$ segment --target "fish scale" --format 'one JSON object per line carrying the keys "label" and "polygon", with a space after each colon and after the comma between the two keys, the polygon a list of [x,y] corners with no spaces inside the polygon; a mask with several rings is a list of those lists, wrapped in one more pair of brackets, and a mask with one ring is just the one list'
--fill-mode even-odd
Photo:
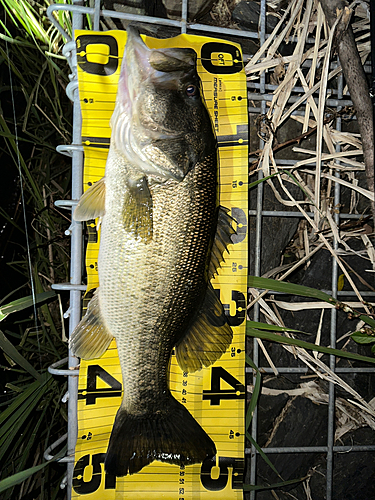
{"label": "fish scale", "polygon": [[[163,391],[167,390],[167,368],[171,349],[186,330],[186,326],[202,301],[202,294],[208,285],[206,272],[208,249],[213,237],[212,230],[213,224],[204,212],[214,214],[216,205],[214,184],[216,180],[216,160],[213,156],[186,176],[183,182],[155,188],[152,194],[154,213],[153,219],[154,237],[148,244],[130,237],[122,226],[122,204],[111,202],[115,211],[106,209],[106,217],[102,227],[102,241],[99,256],[100,303],[107,311],[106,317],[107,325],[117,340],[118,350],[128,354],[122,363],[124,386],[124,406],[128,400],[133,401],[139,412],[147,412],[155,397],[156,385]],[[119,194],[119,176],[110,174],[107,178],[107,191]],[[113,262],[120,262],[121,273],[126,279],[118,286],[119,269],[113,267]],[[124,337],[119,330],[123,324],[128,324],[129,337]],[[126,241],[125,248],[118,250],[118,240]],[[151,391],[141,391],[144,382],[145,386],[151,385]],[[146,345],[142,332],[148,332]],[[194,198],[187,195],[192,192],[198,193]],[[140,354],[136,359],[133,355],[134,351]],[[164,354],[159,352],[159,345]],[[112,189],[111,182],[115,183]]]}

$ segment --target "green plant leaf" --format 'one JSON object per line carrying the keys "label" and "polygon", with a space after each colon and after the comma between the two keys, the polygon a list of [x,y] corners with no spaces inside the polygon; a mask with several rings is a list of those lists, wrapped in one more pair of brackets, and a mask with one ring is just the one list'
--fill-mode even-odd
{"label": "green plant leaf", "polygon": [[262,330],[276,331],[283,332],[287,332],[302,333],[306,335],[311,335],[311,334],[297,330],[285,327],[281,327],[276,325],[271,325],[267,323],[258,322],[250,320],[249,321],[248,319],[246,324],[250,327],[256,328]]}
{"label": "green plant leaf", "polygon": [[[284,170],[280,173],[283,173],[289,176],[294,182],[302,191],[310,202],[315,208],[317,208],[311,196],[301,183],[300,183],[290,170],[286,169],[282,169]],[[320,209],[319,212],[321,213]]]}
{"label": "green plant leaf", "polygon": [[28,384],[28,385],[23,391],[23,392],[14,398],[9,406],[5,410],[1,412],[0,417],[0,436],[2,432],[2,427],[4,423],[19,407],[25,403],[25,407],[27,407],[27,403],[24,402],[30,397],[33,398],[33,393],[51,380],[52,376],[48,373],[41,374],[42,379],[40,383],[38,380]]}
{"label": "green plant leaf", "polygon": [[283,480],[283,479],[271,461],[266,454],[250,434],[250,433],[246,431],[246,436],[247,438],[250,442],[256,449],[262,458],[281,480]]}
{"label": "green plant leaf", "polygon": [[54,458],[44,463],[27,469],[19,472],[11,476],[0,481],[0,493],[16,485],[21,483],[34,474],[44,468],[52,462],[54,462],[58,460],[64,456],[66,452],[66,446],[62,451],[57,454]]}
{"label": "green plant leaf", "polygon": [[[303,296],[313,298],[324,301],[342,310],[347,313],[350,312],[350,308],[331,296],[320,290],[292,283],[275,280],[267,278],[258,277],[249,275],[248,278],[248,286],[251,287],[275,291],[292,295]],[[373,328],[375,328],[375,320],[372,318],[364,314],[358,314],[357,317]]]}
{"label": "green plant leaf", "polygon": [[261,387],[261,375],[258,368],[250,357],[246,353],[245,358],[246,363],[254,369],[256,373],[256,380],[253,392],[248,409],[247,409],[245,422],[246,436],[249,440],[255,447],[264,460],[278,476],[282,479],[282,478],[272,463],[268,458],[261,448],[252,437],[248,430],[256,407],[258,403],[259,396]]}
{"label": "green plant leaf", "polygon": [[338,278],[337,285],[337,287],[338,291],[342,291],[345,283],[345,276],[344,274],[340,274]]}
{"label": "green plant leaf", "polygon": [[41,375],[37,371],[7,338],[0,329],[0,347],[4,352],[6,354],[16,363],[22,368],[33,376],[36,380],[41,381]]}
{"label": "green plant leaf", "polygon": [[53,380],[51,375],[47,374],[43,379],[41,384],[37,381],[32,384],[25,392],[27,397],[24,397],[25,394],[20,394],[7,409],[0,416],[1,423],[0,430],[0,461],[11,451],[15,440],[24,433],[25,427],[29,421],[31,416],[35,414],[36,409],[45,398],[46,395],[52,386]]}
{"label": "green plant leaf", "polygon": [[[34,300],[33,296],[28,296],[16,300],[0,307],[0,321],[6,318],[10,313],[17,312],[26,308],[30,307],[34,305]],[[51,298],[56,297],[56,293],[53,291],[44,292],[35,294],[35,305],[43,303]]]}
{"label": "green plant leaf", "polygon": [[298,339],[290,338],[275,334],[274,333],[257,330],[251,327],[246,327],[246,335],[264,340],[290,345],[294,345],[305,349],[309,349],[315,351],[340,357],[373,364],[375,363],[375,358],[372,358],[336,349],[326,347],[315,344]]}
{"label": "green plant leaf", "polygon": [[374,343],[375,341],[375,334],[373,335],[368,335],[367,333],[359,332],[361,331],[357,331],[351,334],[351,338],[356,342],[360,344],[365,344]]}
{"label": "green plant leaf", "polygon": [[280,175],[281,172],[277,172],[275,173],[258,180],[253,182],[249,184],[248,188],[250,189],[261,183],[266,181],[271,178],[276,177],[274,176]]}
{"label": "green plant leaf", "polygon": [[243,490],[246,491],[261,491],[266,490],[275,489],[300,483],[306,480],[309,476],[306,476],[301,478],[284,481],[279,483],[275,483],[270,485],[248,485],[244,484],[243,486]]}
{"label": "green plant leaf", "polygon": [[254,276],[248,276],[248,286],[251,287],[264,289],[271,290],[288,294],[309,297],[318,299],[334,304],[338,302],[326,293],[316,289],[292,283],[275,280],[267,278],[258,277]]}
{"label": "green plant leaf", "polygon": [[51,462],[47,462],[33,467],[17,473],[11,476],[0,481],[0,493],[16,485],[21,483],[34,474],[47,466]]}
{"label": "green plant leaf", "polygon": [[245,424],[245,429],[248,430],[253,417],[254,412],[257,405],[261,387],[261,375],[258,369],[249,356],[245,354],[246,363],[250,365],[254,369],[256,373],[256,379],[252,396],[246,413]]}

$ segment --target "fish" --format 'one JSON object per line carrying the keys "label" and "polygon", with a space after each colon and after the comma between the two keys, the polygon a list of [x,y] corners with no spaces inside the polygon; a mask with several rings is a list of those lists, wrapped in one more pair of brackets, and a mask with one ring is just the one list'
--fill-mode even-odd
{"label": "fish", "polygon": [[202,84],[197,72],[197,53],[191,48],[148,48],[135,28],[129,26],[118,86],[115,108],[110,122],[112,130],[104,177],[89,188],[80,199],[74,213],[74,220],[83,221],[101,218],[101,229],[98,262],[99,285],[88,306],[86,313],[71,335],[69,347],[76,356],[85,359],[93,359],[103,355],[114,337],[116,341],[123,380],[123,399],[115,417],[105,460],[105,472],[119,476],[137,473],[155,460],[178,465],[192,465],[216,456],[216,444],[181,402],[172,395],[168,382],[168,372],[173,350],[181,370],[191,373],[211,365],[220,358],[232,343],[233,333],[210,280],[217,274],[235,232],[229,210],[219,205],[217,141],[203,95]]}

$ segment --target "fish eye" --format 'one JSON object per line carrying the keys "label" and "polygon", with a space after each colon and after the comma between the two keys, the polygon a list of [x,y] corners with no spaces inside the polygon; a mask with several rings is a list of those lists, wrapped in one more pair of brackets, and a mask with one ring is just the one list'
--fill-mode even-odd
{"label": "fish eye", "polygon": [[195,96],[197,93],[197,87],[194,85],[188,85],[185,91],[187,96]]}

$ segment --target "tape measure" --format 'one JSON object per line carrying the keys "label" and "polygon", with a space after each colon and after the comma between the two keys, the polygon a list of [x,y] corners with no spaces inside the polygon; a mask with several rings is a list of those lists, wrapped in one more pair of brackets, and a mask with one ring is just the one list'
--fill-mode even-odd
{"label": "tape measure", "polygon": [[[237,223],[237,231],[218,276],[211,281],[219,295],[234,334],[232,344],[225,354],[213,365],[195,373],[185,373],[179,368],[173,352],[170,366],[169,381],[172,395],[186,407],[215,442],[218,454],[214,459],[190,466],[178,466],[154,461],[135,475],[117,478],[104,472],[104,459],[115,416],[122,399],[122,378],[115,341],[101,358],[88,361],[81,360],[78,395],[78,437],[76,447],[72,499],[84,497],[90,500],[148,499],[189,500],[208,499],[243,500],[242,488],[244,467],[245,363],[245,331],[247,282],[248,138],[247,89],[240,46],[231,42],[204,37],[183,34],[171,39],[143,38],[148,48],[191,47],[198,53],[197,70],[202,81],[205,100],[212,119],[217,138],[220,164],[220,204],[228,209]],[[76,34],[79,91],[82,114],[82,141],[84,148],[84,190],[103,177],[109,148],[111,131],[109,123],[115,104],[119,74],[127,36],[126,31],[89,32],[78,29]],[[84,299],[84,310],[98,285],[97,260],[100,241],[100,232],[94,220],[87,223],[88,237],[86,260],[88,287]]]}

